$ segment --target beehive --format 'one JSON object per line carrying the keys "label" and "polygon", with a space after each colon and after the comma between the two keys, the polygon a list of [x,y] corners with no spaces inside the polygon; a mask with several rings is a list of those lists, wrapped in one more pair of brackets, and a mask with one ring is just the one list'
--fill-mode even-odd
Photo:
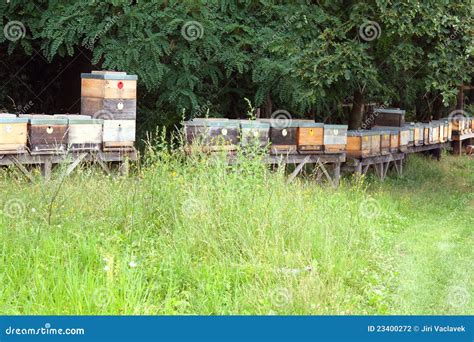
{"label": "beehive", "polygon": [[195,119],[184,123],[186,141],[188,145],[195,144],[202,145],[203,150],[207,152],[220,151],[232,151],[236,150],[239,144],[240,136],[239,130],[240,124],[238,121],[224,120],[200,119]]}
{"label": "beehive", "polygon": [[389,130],[390,132],[390,152],[393,153],[394,153],[398,152],[399,148],[399,140],[400,140],[399,136],[399,131],[397,130]]}
{"label": "beehive", "polygon": [[461,135],[467,133],[468,129],[468,119],[462,115],[458,115],[450,119],[450,120],[452,124],[452,131],[456,133],[457,135]]}
{"label": "beehive", "polygon": [[371,156],[371,138],[367,131],[357,130],[353,131],[347,131],[347,145],[346,150],[348,156],[356,158],[363,158]]}
{"label": "beehive", "polygon": [[0,154],[18,154],[26,152],[27,138],[27,127],[28,119],[24,118],[18,118],[12,114],[0,114]]}
{"label": "beehive", "polygon": [[269,123],[270,125],[270,136],[271,148],[270,150],[272,154],[290,154],[297,153],[297,132],[298,124],[296,121],[290,120],[287,122],[282,123],[277,120],[271,119],[261,119],[258,121]]}
{"label": "beehive", "polygon": [[81,115],[89,115],[94,118],[120,120],[136,120],[136,99],[137,75],[128,75],[124,72],[98,71],[92,71],[92,73],[85,73],[81,74]]}
{"label": "beehive", "polygon": [[415,123],[414,128],[414,146],[422,146],[424,143],[424,125],[420,123]]}
{"label": "beehive", "polygon": [[135,136],[136,124],[134,120],[103,120],[103,136],[102,140],[103,144],[103,151],[120,151],[124,150],[133,149],[134,144],[135,140]]}
{"label": "beehive", "polygon": [[424,132],[424,145],[428,145],[433,144],[433,128],[431,124],[432,123],[425,123],[423,124]]}
{"label": "beehive", "polygon": [[391,138],[390,131],[388,130],[379,129],[380,137],[380,151],[381,155],[385,155],[390,154],[390,146]]}
{"label": "beehive", "polygon": [[324,124],[311,121],[298,121],[297,138],[297,143],[299,153],[316,153],[323,152],[324,146]]}
{"label": "beehive", "polygon": [[415,124],[413,123],[409,123],[411,124],[405,125],[405,127],[408,131],[408,146],[410,147],[414,146],[415,134]]}
{"label": "beehive", "polygon": [[325,153],[340,153],[345,151],[347,143],[347,135],[348,125],[330,125],[324,124],[324,149]]}
{"label": "beehive", "polygon": [[31,155],[32,154],[64,153],[67,148],[68,134],[68,119],[56,118],[51,115],[22,115],[19,117],[28,118],[28,143]]}
{"label": "beehive", "polygon": [[370,154],[373,156],[377,156],[381,155],[381,136],[380,132],[372,131],[368,131],[369,138],[371,147],[370,150]]}
{"label": "beehive", "polygon": [[394,108],[384,109],[380,108],[374,110],[375,119],[373,124],[376,126],[382,126],[403,127],[405,124],[405,111],[398,108]]}
{"label": "beehive", "polygon": [[55,117],[69,120],[68,121],[68,149],[74,151],[96,150],[101,150],[103,133],[103,120],[99,119],[93,119],[89,116],[83,115],[54,115]]}
{"label": "beehive", "polygon": [[432,132],[432,144],[435,144],[440,142],[440,126],[439,122],[435,121],[433,121],[431,122]]}
{"label": "beehive", "polygon": [[269,145],[269,138],[270,124],[265,122],[261,122],[253,120],[242,120],[240,123],[240,131],[241,135],[240,142],[242,147],[250,146],[254,146],[265,147]]}

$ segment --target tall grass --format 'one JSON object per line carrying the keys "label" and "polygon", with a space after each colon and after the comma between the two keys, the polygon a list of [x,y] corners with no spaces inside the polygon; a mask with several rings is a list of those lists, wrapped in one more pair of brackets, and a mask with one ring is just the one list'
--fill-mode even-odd
{"label": "tall grass", "polygon": [[[12,170],[0,172],[1,206],[0,229],[0,305],[2,314],[329,314],[474,313],[471,294],[473,289],[472,266],[472,216],[466,208],[473,205],[465,198],[474,190],[473,161],[445,157],[444,163],[413,157],[402,179],[391,178],[384,185],[374,180],[356,181],[347,176],[337,190],[327,185],[317,186],[312,179],[301,177],[288,185],[283,168],[271,171],[260,162],[258,154],[252,158],[240,157],[240,163],[229,167],[223,157],[186,156],[178,149],[169,149],[161,143],[152,143],[145,154],[144,162],[135,167],[129,177],[105,176],[94,168],[80,168],[62,182],[60,169],[56,171],[52,181],[29,184]],[[451,249],[457,247],[455,254],[441,253],[430,245],[429,231],[443,232]],[[453,288],[461,291],[461,304],[452,301]],[[460,174],[452,174],[449,168],[453,162],[461,169]],[[441,227],[438,223],[442,217],[450,217]],[[464,199],[465,205],[460,207],[453,203]],[[436,275],[434,261],[442,272]],[[423,270],[416,269],[419,264],[428,268]]]}

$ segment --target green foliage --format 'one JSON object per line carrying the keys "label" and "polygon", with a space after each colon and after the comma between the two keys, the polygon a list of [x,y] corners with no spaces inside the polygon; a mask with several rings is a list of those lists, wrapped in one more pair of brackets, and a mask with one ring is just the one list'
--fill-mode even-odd
{"label": "green foliage", "polygon": [[[11,53],[33,54],[33,49],[41,51],[51,63],[62,56],[73,56],[92,50],[92,63],[103,69],[125,70],[140,75],[140,113],[146,122],[170,125],[178,122],[183,107],[190,116],[195,116],[202,106],[208,106],[211,116],[245,117],[245,96],[258,106],[287,109],[296,115],[312,113],[322,120],[332,114],[335,121],[342,102],[349,101],[355,90],[362,92],[366,101],[384,102],[420,112],[441,110],[432,104],[452,105],[459,84],[463,81],[469,83],[474,70],[472,55],[473,50],[471,5],[465,1],[418,2],[413,0],[387,1],[320,1],[316,3],[301,0],[288,3],[268,1],[122,1],[116,0],[67,2],[46,0],[30,2],[12,0],[9,4],[1,3],[0,10],[4,25],[11,20],[21,20],[27,29],[26,38],[11,43],[0,36],[0,42]],[[379,37],[368,42],[360,38],[360,26],[369,21],[377,22],[381,30]],[[182,31],[190,22],[197,22],[199,31],[194,40],[184,38]]]}

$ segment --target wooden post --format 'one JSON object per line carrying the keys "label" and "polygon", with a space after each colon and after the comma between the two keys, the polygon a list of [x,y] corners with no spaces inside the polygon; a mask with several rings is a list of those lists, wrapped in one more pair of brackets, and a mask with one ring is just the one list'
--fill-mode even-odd
{"label": "wooden post", "polygon": [[340,180],[341,164],[340,162],[336,162],[334,166],[334,183],[333,183],[335,188],[337,188],[339,186]]}
{"label": "wooden post", "polygon": [[41,164],[41,172],[43,177],[48,181],[51,179],[52,167],[52,162],[50,158],[45,158],[44,162],[45,163]]}

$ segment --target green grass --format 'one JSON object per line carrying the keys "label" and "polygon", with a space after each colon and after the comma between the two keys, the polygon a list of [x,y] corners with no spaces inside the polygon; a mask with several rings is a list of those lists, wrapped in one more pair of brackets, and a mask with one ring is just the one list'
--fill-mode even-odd
{"label": "green grass", "polygon": [[147,153],[147,162],[135,168],[129,177],[105,176],[95,168],[81,168],[62,182],[61,170],[56,171],[52,181],[29,184],[14,170],[0,172],[0,294],[1,314],[474,314],[474,283],[472,265],[474,254],[474,197],[474,159],[444,156],[442,162],[415,156],[410,157],[403,179],[392,174],[383,184],[370,176],[361,182],[346,177],[337,191],[327,185],[317,186],[311,176],[301,177],[288,186],[283,171],[269,171],[259,163],[246,160],[237,167],[229,168],[219,159],[184,159],[180,153]]}

